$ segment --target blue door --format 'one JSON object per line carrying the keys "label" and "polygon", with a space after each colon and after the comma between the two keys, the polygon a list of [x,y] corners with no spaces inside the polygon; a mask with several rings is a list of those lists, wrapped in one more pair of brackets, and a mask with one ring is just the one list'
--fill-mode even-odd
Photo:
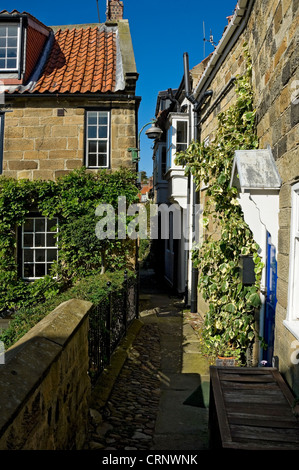
{"label": "blue door", "polygon": [[274,346],[275,313],[276,306],[277,300],[276,294],[277,284],[277,269],[276,250],[271,241],[271,237],[269,233],[267,233],[267,255],[266,278],[266,285],[267,289],[265,307],[264,332],[264,338],[265,342],[268,346],[264,353],[263,359],[267,361],[267,366],[271,366],[272,362]]}

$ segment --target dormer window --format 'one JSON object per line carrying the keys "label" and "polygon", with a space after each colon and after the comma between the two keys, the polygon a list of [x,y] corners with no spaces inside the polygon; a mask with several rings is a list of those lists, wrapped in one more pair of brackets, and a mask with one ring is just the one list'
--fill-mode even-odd
{"label": "dormer window", "polygon": [[17,72],[19,68],[20,58],[20,24],[6,23],[2,23],[0,26],[0,71]]}

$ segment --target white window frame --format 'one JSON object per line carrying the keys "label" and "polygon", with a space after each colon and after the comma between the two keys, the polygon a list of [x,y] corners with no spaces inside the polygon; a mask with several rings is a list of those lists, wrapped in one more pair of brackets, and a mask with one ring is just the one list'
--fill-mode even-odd
{"label": "white window frame", "polygon": [[[58,234],[58,218],[48,219],[47,217],[35,216],[26,217],[26,221],[31,220],[33,221],[33,231],[25,231],[25,223],[22,224],[21,233],[21,238],[22,254],[21,258],[22,268],[22,278],[25,280],[33,280],[42,278],[46,275],[50,274],[50,270],[53,263],[58,260],[58,254],[57,237],[55,246],[47,245],[47,234]],[[45,235],[45,241],[44,245],[38,246],[35,244],[37,234]],[[45,274],[42,276],[36,276],[36,266],[41,265],[45,266]],[[45,220],[45,229],[38,231],[36,229],[36,220]],[[36,257],[37,254],[37,250],[45,250],[45,261],[38,261]],[[33,266],[33,276],[25,276],[25,266],[29,265]],[[26,243],[24,243],[25,235],[32,235],[33,242],[31,246]],[[48,252],[56,250],[56,259],[51,259],[51,261],[48,261]],[[32,251],[32,261],[25,261],[25,255],[24,257],[26,251]],[[48,230],[48,221],[51,220],[51,223],[56,222],[56,230]]]}
{"label": "white window frame", "polygon": [[[86,112],[86,167],[90,169],[109,168],[110,166],[110,119],[111,119],[110,115],[110,111],[102,110],[90,110]],[[107,128],[107,137],[98,137],[98,130],[100,127],[99,120],[100,114],[105,114],[107,117],[107,126],[102,126]],[[96,113],[97,117],[97,124],[92,127],[98,127],[97,128],[97,137],[89,137],[89,127],[91,127],[89,123],[89,118],[92,113]],[[105,141],[106,145],[106,152],[101,154],[106,154],[106,165],[99,165],[99,159],[101,152],[98,151],[98,144]],[[89,151],[89,142],[96,142],[97,150],[94,154],[92,151],[92,154],[96,155],[97,163],[96,165],[90,165],[89,161],[91,154]]]}
{"label": "white window frame", "polygon": [[[21,39],[21,27],[20,23],[2,23],[1,21],[0,26],[3,27],[9,27],[13,26],[17,28],[17,32],[16,61],[16,67],[6,67],[8,66],[2,67],[0,65],[0,72],[18,72],[20,64]],[[7,45],[7,41],[9,37],[7,34],[5,37],[6,41],[5,52],[6,50],[5,56],[5,60],[6,62],[8,58],[7,53],[7,49],[9,48]],[[1,47],[0,47],[1,50],[3,48]],[[14,48],[16,47],[12,47],[10,48]]]}
{"label": "white window frame", "polygon": [[[178,144],[185,145],[187,150],[190,140],[189,119],[189,115],[183,114],[175,115],[171,116],[171,124],[167,132],[167,142],[166,165],[166,173],[170,169],[175,167],[176,168],[178,167],[174,162],[177,151]],[[177,130],[179,122],[185,122],[187,126],[187,131],[186,135],[187,137],[186,142],[177,142]]]}
{"label": "white window frame", "polygon": [[295,337],[299,340],[299,183],[297,183],[292,187],[291,202],[291,224],[290,243],[289,266],[289,274],[288,297],[287,319],[284,323],[287,328],[292,332]]}

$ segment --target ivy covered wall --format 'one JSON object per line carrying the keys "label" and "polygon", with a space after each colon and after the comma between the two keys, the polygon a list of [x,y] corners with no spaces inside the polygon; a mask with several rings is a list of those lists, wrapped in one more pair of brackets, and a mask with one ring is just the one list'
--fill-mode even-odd
{"label": "ivy covered wall", "polygon": [[[96,222],[95,209],[101,203],[111,204],[116,209],[119,195],[125,196],[128,205],[137,201],[136,174],[125,168],[112,173],[104,171],[94,174],[82,168],[54,181],[47,181],[9,178],[4,176],[0,177],[0,313],[14,312],[24,306],[53,297],[77,281],[91,274],[95,275],[109,270],[111,272],[134,266],[134,243],[130,240],[107,239],[99,240],[95,234]],[[26,218],[32,214],[38,214],[51,220],[58,219],[58,232],[53,232],[57,239],[58,253],[58,261],[53,263],[52,270],[48,275],[30,282],[23,280],[20,274],[20,257],[18,253],[21,243],[19,231]],[[56,230],[56,225],[52,228]]]}

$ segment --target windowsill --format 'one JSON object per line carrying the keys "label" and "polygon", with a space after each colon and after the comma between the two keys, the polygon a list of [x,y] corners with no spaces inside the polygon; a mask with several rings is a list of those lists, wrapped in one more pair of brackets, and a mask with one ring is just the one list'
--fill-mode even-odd
{"label": "windowsill", "polygon": [[86,169],[91,170],[99,170],[106,169],[110,169],[110,167],[108,166],[103,166],[101,167],[86,167]]}
{"label": "windowsill", "polygon": [[299,342],[299,320],[295,320],[291,321],[287,320],[284,320],[283,323],[284,325]]}

